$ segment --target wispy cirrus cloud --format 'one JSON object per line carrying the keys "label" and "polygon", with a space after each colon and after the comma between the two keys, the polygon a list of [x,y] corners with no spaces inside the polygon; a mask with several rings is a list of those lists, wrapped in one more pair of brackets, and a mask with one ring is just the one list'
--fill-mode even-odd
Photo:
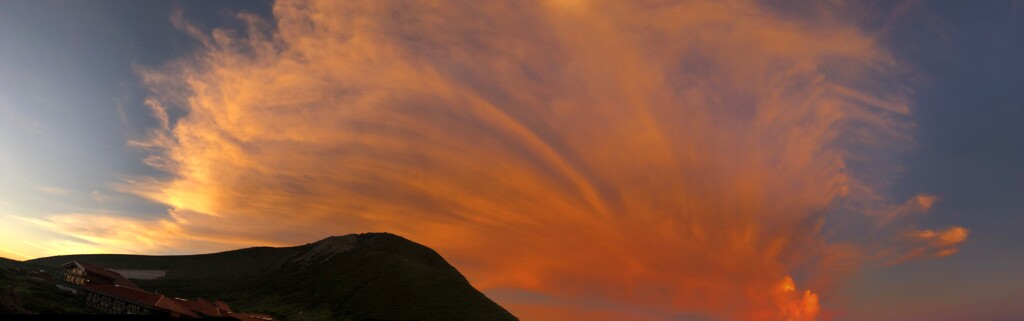
{"label": "wispy cirrus cloud", "polygon": [[[908,226],[890,226],[881,241],[832,240],[824,234],[825,213],[840,199],[875,200],[891,169],[884,152],[901,149],[909,136],[909,94],[898,82],[899,65],[871,36],[843,19],[798,20],[753,1],[660,3],[599,1],[417,2],[278,1],[272,22],[241,14],[249,29],[201,31],[176,18],[179,27],[196,37],[206,49],[167,66],[140,71],[155,95],[147,104],[161,125],[134,145],[155,152],[145,162],[170,174],[170,179],[138,178],[120,188],[173,208],[166,220],[142,221],[110,216],[56,216],[35,223],[113,247],[198,244],[207,249],[245,244],[289,244],[333,234],[379,230],[395,232],[438,249],[483,290],[514,289],[564,299],[584,297],[648,312],[647,319],[687,312],[719,319],[766,320],[813,320],[819,318],[833,262],[895,259],[921,248],[940,257],[965,241],[967,230],[915,231]],[[928,209],[936,198],[924,194],[902,205],[866,206],[861,220],[875,220],[889,208],[895,216]],[[544,320],[588,310],[583,306],[543,306],[501,301],[519,307]],[[145,233],[110,234],[106,227],[137,223]],[[180,108],[184,116],[172,120],[167,109]],[[619,318],[631,312],[608,312],[608,318]]]}
{"label": "wispy cirrus cloud", "polygon": [[959,251],[958,246],[967,240],[969,233],[968,229],[961,227],[953,227],[943,230],[927,230],[915,231],[911,234],[912,238],[920,242],[919,246],[913,251],[908,254],[911,259],[918,255],[926,255],[938,257],[953,255]]}

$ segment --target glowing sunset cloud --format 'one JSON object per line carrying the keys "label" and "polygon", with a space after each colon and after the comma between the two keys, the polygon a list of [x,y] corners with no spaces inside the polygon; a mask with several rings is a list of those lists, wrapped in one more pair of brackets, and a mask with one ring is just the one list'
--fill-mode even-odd
{"label": "glowing sunset cloud", "polygon": [[[521,291],[567,302],[612,303],[621,310],[596,312],[583,303],[554,307],[498,301],[531,320],[560,320],[569,315],[589,315],[588,319],[655,319],[682,314],[741,320],[815,320],[827,315],[821,306],[835,277],[853,266],[952,255],[967,238],[968,229],[918,230],[910,226],[915,213],[927,212],[938,198],[923,194],[905,202],[877,197],[892,167],[885,156],[909,143],[910,96],[898,79],[901,66],[868,34],[822,5],[818,20],[795,19],[786,12],[750,1],[538,1],[431,1],[277,1],[272,22],[241,14],[248,29],[203,31],[176,16],[177,25],[204,43],[204,51],[170,65],[139,71],[154,93],[149,103],[160,126],[134,145],[154,152],[147,163],[170,174],[169,179],[139,178],[124,182],[121,189],[172,207],[168,219],[153,221],[94,215],[67,215],[31,222],[114,248],[157,249],[162,247],[227,248],[243,244],[291,244],[322,236],[368,231],[389,231],[436,248],[481,289]],[[827,210],[854,212],[839,222],[866,221],[825,228]],[[853,230],[874,233],[870,239],[834,239],[826,231]],[[141,234],[110,234],[104,227],[128,223],[148,232]]]}

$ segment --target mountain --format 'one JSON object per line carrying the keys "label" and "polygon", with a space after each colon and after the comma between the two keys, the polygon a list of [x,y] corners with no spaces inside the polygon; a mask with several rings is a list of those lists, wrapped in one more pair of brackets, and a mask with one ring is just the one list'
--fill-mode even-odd
{"label": "mountain", "polygon": [[398,236],[386,233],[367,233],[332,237],[306,245],[282,248],[260,247],[210,254],[175,256],[109,255],[73,255],[49,257],[26,261],[31,264],[52,267],[74,260],[90,263],[120,272],[146,289],[175,297],[190,298],[200,297],[224,300],[237,310],[266,313],[285,320],[412,320],[427,321],[490,320],[501,321],[518,319],[474,288],[460,273],[433,250]]}

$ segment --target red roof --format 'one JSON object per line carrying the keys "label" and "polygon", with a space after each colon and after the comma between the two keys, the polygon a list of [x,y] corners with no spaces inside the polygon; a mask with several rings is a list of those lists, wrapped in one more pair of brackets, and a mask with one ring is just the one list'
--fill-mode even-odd
{"label": "red roof", "polygon": [[176,301],[165,296],[132,288],[115,285],[98,284],[84,286],[88,290],[106,295],[122,300],[131,302],[151,308],[158,308],[170,312],[192,317],[200,317],[191,310],[180,305]]}
{"label": "red roof", "polygon": [[144,306],[148,308],[162,310],[183,316],[198,318],[202,316],[223,317],[227,316],[245,321],[261,321],[274,320],[271,316],[263,314],[247,313],[234,313],[227,303],[218,300],[214,302],[201,298],[195,301],[191,301],[183,299],[175,299],[162,295],[145,291],[135,284],[122,276],[118,273],[98,266],[76,261],[72,261],[61,266],[77,265],[85,270],[87,274],[111,280],[113,284],[104,284],[98,283],[88,284],[84,286],[87,290]]}
{"label": "red roof", "polygon": [[123,278],[120,274],[115,272],[104,269],[104,268],[87,263],[78,261],[71,261],[71,262],[64,264],[65,267],[69,265],[76,265],[82,268],[87,272],[93,274],[105,277],[110,279],[114,279]]}
{"label": "red roof", "polygon": [[230,313],[233,312],[229,305],[222,301],[218,300],[213,303],[218,309],[223,310]]}
{"label": "red roof", "polygon": [[229,316],[243,321],[266,321],[275,320],[271,316],[263,314],[249,313],[230,313]]}
{"label": "red roof", "polygon": [[77,261],[72,261],[61,266],[64,267],[74,264],[84,269],[87,273],[109,279],[111,280],[113,284],[137,289],[141,290],[141,287],[116,272],[108,270],[104,268],[83,262]]}
{"label": "red roof", "polygon": [[116,285],[100,284],[91,284],[84,287],[91,291],[122,299],[127,301],[131,301],[139,304],[151,307],[156,306],[156,304],[162,296],[158,294],[148,292],[136,289]]}
{"label": "red roof", "polygon": [[212,304],[208,303],[209,302],[204,303],[205,300],[199,301],[193,301],[177,298],[176,300],[178,304],[186,308],[199,313],[206,316],[218,317],[223,316],[227,316],[228,311],[222,311]]}
{"label": "red roof", "polygon": [[172,299],[165,296],[161,296],[160,300],[157,302],[156,306],[171,312],[175,312],[182,315],[198,318],[200,316],[191,310],[180,305],[178,300]]}

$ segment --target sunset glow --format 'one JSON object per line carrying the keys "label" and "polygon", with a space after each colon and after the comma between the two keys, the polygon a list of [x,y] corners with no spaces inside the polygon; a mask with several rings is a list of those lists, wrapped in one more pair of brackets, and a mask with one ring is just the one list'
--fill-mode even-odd
{"label": "sunset glow", "polygon": [[[780,5],[775,1],[396,1],[276,0],[267,14],[245,9],[222,10],[218,25],[179,7],[165,12],[164,24],[190,45],[181,53],[155,63],[136,58],[126,63],[138,86],[110,116],[127,127],[121,143],[136,166],[94,181],[103,187],[31,188],[48,199],[80,199],[89,206],[37,207],[29,196],[1,195],[0,256],[22,259],[70,253],[203,253],[252,246],[299,245],[333,235],[378,231],[395,233],[435,249],[464,274],[471,283],[522,320],[861,320],[873,307],[856,302],[850,282],[876,271],[960,261],[971,241],[995,246],[980,219],[986,209],[1021,210],[1020,198],[955,214],[946,205],[970,209],[958,195],[924,185],[945,183],[906,184],[914,168],[931,166],[914,155],[932,144],[920,134],[935,129],[920,98],[944,75],[926,70],[893,43],[903,20],[928,7],[910,0],[891,8],[843,2]],[[934,305],[916,305],[921,314],[877,314],[878,320],[926,320]],[[61,185],[38,176],[9,181]],[[1023,178],[1020,164],[1008,169],[1009,177]],[[1009,191],[1021,191],[1021,181],[1007,182]],[[1007,148],[1021,155],[1021,138]],[[0,99],[0,112],[17,103]],[[1008,284],[1024,284],[1019,276]]]}

